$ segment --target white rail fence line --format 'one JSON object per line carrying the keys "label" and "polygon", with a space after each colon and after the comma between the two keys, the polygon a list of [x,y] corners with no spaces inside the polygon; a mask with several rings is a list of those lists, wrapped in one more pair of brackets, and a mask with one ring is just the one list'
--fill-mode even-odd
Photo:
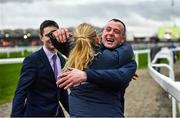
{"label": "white rail fence line", "polygon": [[0,64],[8,64],[21,63],[23,62],[24,58],[9,58],[7,59],[0,59]]}
{"label": "white rail fence line", "polygon": [[[149,72],[153,79],[167,92],[171,95],[172,99],[172,117],[175,118],[177,114],[176,111],[176,99],[178,103],[179,101],[180,103],[180,82],[176,82],[175,79],[174,71],[173,69],[174,65],[173,58],[173,52],[171,51],[174,51],[167,48],[162,48],[155,56],[153,60],[152,59],[152,63],[149,58],[148,63]],[[154,67],[164,67],[168,69],[169,71],[169,77],[166,76],[158,72]],[[156,61],[159,59],[167,59],[168,63],[169,64],[156,64]],[[179,50],[178,48],[177,50]]]}
{"label": "white rail fence line", "polygon": [[[0,48],[0,53],[7,53],[8,57],[10,57],[10,53],[15,52],[21,52],[21,53],[23,57],[24,53],[25,50],[35,52],[33,51],[37,51],[37,50],[41,48],[39,47],[25,47],[15,48],[11,48],[7,47],[9,48]],[[16,60],[18,64],[19,63],[23,61],[22,58],[19,58],[19,61],[17,57],[16,59],[14,58],[10,59],[0,59],[0,64],[5,64],[16,63]],[[135,55],[135,59],[137,63],[137,67],[139,64],[139,54],[143,54],[146,53],[146,54],[150,52],[150,50],[148,49],[144,50],[136,50],[134,51]],[[179,47],[174,50],[177,50],[177,51],[179,50],[180,52],[180,47]],[[171,49],[173,50],[175,49],[173,49]]]}
{"label": "white rail fence line", "polygon": [[[6,48],[0,48],[0,53],[6,53],[8,58],[9,56],[10,58],[10,53],[15,52],[21,52],[21,55],[24,56],[24,52],[25,50],[35,52],[33,51],[37,51],[37,50],[41,48],[39,47],[14,47],[16,48],[12,47],[8,47]],[[18,58],[20,59],[16,58],[12,58],[10,59],[0,59],[0,64],[6,64],[17,63],[21,63],[23,60],[23,58]],[[139,51],[135,51],[135,58],[138,66],[139,63],[138,62],[139,57],[138,59],[138,55],[144,53],[148,53],[148,50],[137,50]]]}
{"label": "white rail fence line", "polygon": [[[36,46],[38,47],[17,47],[13,48],[15,47],[0,48],[0,55],[2,53],[6,53],[8,58],[9,56],[10,58],[10,53],[15,52],[21,52],[21,55],[24,56],[24,52],[25,50],[34,52],[38,50],[38,48],[39,50],[41,46]],[[139,64],[139,60],[138,62],[139,58],[139,54],[143,54],[146,53],[146,54],[150,52],[150,50],[148,49],[144,50],[136,50],[134,51],[135,55],[135,59],[137,63],[138,66]],[[9,59],[6,59],[7,60],[6,62],[5,59],[2,59],[0,59],[0,64],[8,64],[8,62]],[[180,47],[175,48],[177,49],[171,49],[174,50],[180,51]],[[15,61],[12,62],[15,63],[16,60],[18,61],[18,63],[20,63],[17,59],[15,59]],[[13,59],[10,59],[11,60],[9,63],[10,64]]]}
{"label": "white rail fence line", "polygon": [[21,55],[24,56],[24,51],[27,51],[25,50],[34,52],[37,51],[39,49],[40,49],[41,46],[35,46],[33,47],[6,47],[0,48],[0,55],[2,53],[6,53],[8,58],[9,56],[10,58],[10,53],[15,52],[21,52]]}
{"label": "white rail fence line", "polygon": [[[7,57],[10,57],[10,53],[15,52],[21,52],[21,55],[24,56],[24,52],[25,50],[35,52],[33,51],[37,51],[37,50],[41,48],[39,47],[27,47],[13,48],[7,47],[9,48],[0,48],[0,53],[7,53]],[[22,63],[22,62],[24,58],[10,58],[6,59],[0,59],[0,64],[5,64],[18,63]],[[139,64],[139,60],[138,62],[139,58],[139,54],[147,53],[149,52],[148,48],[147,50],[136,50],[134,51],[135,55],[135,59],[137,63],[138,66]]]}

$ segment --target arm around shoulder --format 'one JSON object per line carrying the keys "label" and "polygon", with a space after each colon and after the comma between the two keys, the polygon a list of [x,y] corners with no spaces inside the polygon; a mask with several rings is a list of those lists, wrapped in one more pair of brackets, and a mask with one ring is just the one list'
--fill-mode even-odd
{"label": "arm around shoulder", "polygon": [[85,70],[85,71],[87,75],[87,81],[98,85],[101,86],[113,89],[121,89],[122,87],[125,88],[127,87],[133,76],[136,71],[137,66],[135,61],[133,60],[127,64],[124,65],[117,69],[107,69],[101,70],[103,69],[99,70],[89,69]]}
{"label": "arm around shoulder", "polygon": [[126,43],[124,43],[124,44],[114,50],[117,52],[117,56],[119,61],[119,65],[123,65],[128,63],[132,61],[134,58],[134,53],[132,48],[130,44]]}

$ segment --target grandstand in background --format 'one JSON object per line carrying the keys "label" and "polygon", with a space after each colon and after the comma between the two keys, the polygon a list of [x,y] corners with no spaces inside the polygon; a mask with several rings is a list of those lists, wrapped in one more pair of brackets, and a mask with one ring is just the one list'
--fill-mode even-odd
{"label": "grandstand in background", "polygon": [[[17,29],[13,30],[9,29],[3,29],[5,30],[0,30],[0,47],[8,47],[25,46],[37,46],[41,45],[41,42],[39,38],[39,30],[35,29]],[[135,35],[131,32],[128,32],[127,30],[127,41],[134,44],[145,43],[151,43],[155,41],[166,42],[180,42],[180,28],[176,27],[160,27],[156,34],[155,34],[151,36],[139,36]],[[96,27],[97,29],[98,34],[101,34],[102,28]],[[72,30],[75,28],[71,27],[69,29],[70,31],[74,31]]]}

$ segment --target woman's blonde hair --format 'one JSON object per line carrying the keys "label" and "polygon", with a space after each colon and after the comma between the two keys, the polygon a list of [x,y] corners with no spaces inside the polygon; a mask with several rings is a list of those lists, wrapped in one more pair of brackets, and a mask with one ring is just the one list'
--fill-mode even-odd
{"label": "woman's blonde hair", "polygon": [[77,68],[75,69],[83,70],[87,68],[89,64],[94,58],[95,53],[94,50],[95,45],[95,41],[97,37],[97,36],[96,32],[95,27],[90,24],[86,23],[82,23],[76,28],[73,35],[74,37],[75,44],[69,55],[68,62],[67,60],[65,68],[68,67]]}

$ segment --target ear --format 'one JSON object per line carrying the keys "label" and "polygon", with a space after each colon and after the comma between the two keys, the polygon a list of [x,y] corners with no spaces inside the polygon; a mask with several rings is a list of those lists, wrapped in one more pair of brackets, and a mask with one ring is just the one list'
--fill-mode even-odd
{"label": "ear", "polygon": [[124,34],[122,43],[126,41],[126,34],[125,36]]}
{"label": "ear", "polygon": [[42,42],[42,36],[43,35],[39,34],[40,39]]}
{"label": "ear", "polygon": [[100,37],[98,35],[96,38],[96,45],[99,45],[101,41]]}

